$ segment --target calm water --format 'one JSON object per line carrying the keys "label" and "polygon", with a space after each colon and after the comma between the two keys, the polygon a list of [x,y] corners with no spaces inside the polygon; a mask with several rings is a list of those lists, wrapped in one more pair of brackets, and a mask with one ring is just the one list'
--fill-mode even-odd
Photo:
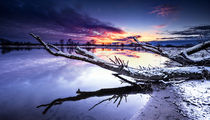
{"label": "calm water", "polygon": [[[144,106],[150,98],[150,95],[141,94],[129,95],[126,103],[124,99],[117,109],[117,103],[113,104],[113,101],[103,103],[90,111],[87,110],[98,102],[109,97],[110,96],[102,97],[93,97],[88,99],[75,102],[65,102],[61,105],[55,106],[45,115],[42,115],[43,108],[36,108],[37,105],[48,103],[57,98],[61,98],[75,95],[78,88],[81,90],[92,91],[104,88],[109,88],[125,86],[127,84],[121,84],[118,78],[112,77],[112,72],[84,62],[66,59],[67,58],[56,57],[49,54],[44,49],[35,49],[28,51],[14,51],[3,54],[0,55],[0,106],[0,120],[36,120],[40,119],[47,120],[119,120],[125,120],[129,119],[137,112],[144,107]],[[148,65],[155,66],[164,67],[163,63],[167,60],[166,59],[154,54],[141,51],[123,50],[117,49],[113,50],[109,49],[96,49],[90,50],[98,56],[106,60],[115,56],[119,57],[125,61],[129,59],[129,66],[138,67],[139,65],[147,67]],[[68,50],[71,52],[74,50]]]}

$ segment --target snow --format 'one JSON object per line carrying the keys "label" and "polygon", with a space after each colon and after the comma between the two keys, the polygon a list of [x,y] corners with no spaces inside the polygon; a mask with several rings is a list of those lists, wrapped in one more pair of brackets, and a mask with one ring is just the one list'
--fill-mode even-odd
{"label": "snow", "polygon": [[86,50],[79,47],[76,47],[77,50],[80,51],[84,52],[84,54],[88,55],[94,58],[97,58],[97,56],[95,56],[95,54]]}
{"label": "snow", "polygon": [[180,105],[181,109],[183,109],[183,113],[187,115],[189,118],[199,120],[209,120],[210,118],[210,85],[209,87],[210,81],[203,81],[205,82],[197,81],[187,81],[189,82],[185,82],[178,85],[176,87],[177,92],[181,95],[183,100],[181,104]]}
{"label": "snow", "polygon": [[199,57],[195,58],[197,57],[192,57],[188,55],[187,54],[185,50],[184,52],[183,52],[186,58],[195,62],[198,62],[204,60],[210,59],[210,56],[203,57]]}

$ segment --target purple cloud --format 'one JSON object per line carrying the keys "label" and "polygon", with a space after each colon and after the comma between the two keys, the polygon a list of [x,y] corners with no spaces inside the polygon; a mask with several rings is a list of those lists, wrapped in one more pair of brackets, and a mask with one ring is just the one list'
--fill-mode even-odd
{"label": "purple cloud", "polygon": [[177,10],[178,9],[174,6],[170,5],[162,5],[154,7],[154,10],[149,13],[151,14],[155,14],[159,16],[164,16],[162,17],[167,16],[168,16],[175,13]]}
{"label": "purple cloud", "polygon": [[161,29],[167,27],[167,25],[166,24],[162,24],[160,25],[156,25],[152,27],[156,29]]}
{"label": "purple cloud", "polygon": [[133,40],[134,37],[138,38],[142,38],[141,37],[140,35],[136,35],[134,36],[129,36],[124,38],[116,39],[113,41],[123,42],[127,42],[125,41],[130,42],[129,40]]}
{"label": "purple cloud", "polygon": [[198,36],[203,35],[207,36],[205,37],[210,36],[210,25],[200,25],[202,26],[197,26],[189,27],[188,29],[179,31],[173,31],[169,33],[172,35],[181,35],[184,36],[182,35],[187,36],[191,36],[189,35],[194,36]]}
{"label": "purple cloud", "polygon": [[65,38],[82,39],[84,40],[86,37],[95,35],[97,33],[102,34],[105,32],[124,33],[124,31],[119,28],[115,27],[111,24],[104,22],[74,10],[65,4],[65,2],[59,2],[60,4],[54,0],[47,0],[43,1],[39,0],[34,1],[22,0],[23,1],[9,0],[11,1],[6,1],[0,4],[0,36],[3,37],[19,39],[24,38],[24,36],[28,36],[28,33],[33,32],[39,35],[48,40],[57,40]]}

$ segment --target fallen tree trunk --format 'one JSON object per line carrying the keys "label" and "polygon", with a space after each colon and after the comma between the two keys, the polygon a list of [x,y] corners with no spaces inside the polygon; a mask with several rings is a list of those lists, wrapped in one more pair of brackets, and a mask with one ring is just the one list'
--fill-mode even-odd
{"label": "fallen tree trunk", "polygon": [[[115,72],[120,75],[125,75],[132,78],[136,78],[134,82],[172,82],[172,83],[176,82],[180,82],[180,78],[184,78],[184,80],[195,79],[210,79],[210,69],[209,67],[201,66],[178,67],[168,68],[133,68],[128,66],[128,63],[127,65],[120,59],[116,57],[115,60],[110,60],[114,63],[107,62],[99,58],[92,53],[80,48],[81,47],[77,47],[76,50],[77,55],[75,55],[67,53],[62,52],[60,49],[53,45],[49,44],[48,44],[43,41],[37,36],[33,34],[29,34],[33,37],[40,42],[49,53],[56,56],[59,56],[71,59],[79,60],[87,62]],[[149,50],[153,52],[169,58],[173,60],[174,59],[180,62],[183,57],[179,57],[182,55],[180,54],[176,57],[172,56],[171,58],[168,53],[164,52],[160,49],[154,46],[148,45],[143,45],[136,39],[137,43],[143,47],[144,48]],[[191,53],[198,51],[198,47],[196,47],[195,46],[196,50],[192,48],[187,50],[181,53],[185,54],[188,50],[188,54]],[[55,51],[54,52],[51,48],[55,49]],[[209,45],[209,42],[205,43]],[[187,59],[183,59],[186,60],[187,62]]]}
{"label": "fallen tree trunk", "polygon": [[[99,102],[89,109],[90,110],[102,103],[114,99],[114,103],[119,99],[117,106],[119,106],[121,102],[122,98],[129,94],[144,93],[151,93],[153,90],[155,85],[161,87],[163,82],[163,85],[174,83],[178,83],[193,79],[210,79],[210,75],[209,58],[201,58],[201,60],[196,60],[189,57],[189,55],[208,47],[209,42],[207,42],[201,45],[201,44],[195,46],[187,49],[176,55],[171,55],[157,47],[150,45],[140,43],[136,38],[135,40],[143,49],[151,51],[164,57],[166,57],[183,65],[191,65],[189,66],[180,67],[166,68],[158,68],[152,67],[144,68],[146,67],[135,68],[129,67],[124,61],[119,58],[115,57],[115,60],[110,59],[110,62],[105,61],[96,56],[92,53],[86,50],[76,46],[76,55],[62,52],[60,49],[53,45],[48,44],[43,41],[37,36],[33,34],[29,34],[33,37],[40,42],[49,53],[55,56],[59,56],[64,57],[70,59],[78,60],[90,63],[106,69],[115,72],[114,76],[119,78],[123,82],[130,84],[130,86],[120,87],[118,88],[102,89],[95,91],[86,91],[88,92],[78,90],[76,96],[55,99],[50,104],[44,104],[37,106],[37,108],[41,107],[45,107],[43,114],[45,114],[49,109],[55,105],[59,105],[66,101],[77,101],[88,98],[98,96],[96,97],[107,96],[113,96]],[[124,75],[135,79],[132,80],[127,80],[120,75]],[[203,66],[197,66],[201,64]]]}
{"label": "fallen tree trunk", "polygon": [[201,66],[208,66],[209,68],[210,64],[210,56],[198,58],[195,58],[188,56],[191,55],[202,50],[204,50],[210,46],[210,41],[206,41],[202,43],[196,45],[192,47],[186,49],[180,52],[177,52],[177,54],[171,54],[166,51],[162,50],[161,48],[146,44],[139,42],[139,40],[138,39],[134,37],[135,42],[136,41],[138,45],[144,49],[157,54],[161,55],[161,56],[169,58],[169,59],[179,63],[183,65]]}

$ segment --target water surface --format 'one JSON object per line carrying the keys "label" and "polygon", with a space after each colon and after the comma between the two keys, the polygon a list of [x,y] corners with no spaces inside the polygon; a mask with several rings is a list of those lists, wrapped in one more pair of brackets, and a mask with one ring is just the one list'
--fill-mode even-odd
{"label": "water surface", "polygon": [[[4,120],[35,120],[39,119],[60,120],[117,120],[129,119],[137,112],[144,107],[151,95],[143,94],[128,95],[128,101],[123,100],[120,106],[117,108],[117,104],[113,104],[113,101],[104,103],[89,111],[87,110],[98,102],[108,97],[109,96],[101,97],[95,97],[75,102],[66,102],[61,105],[52,107],[46,115],[42,115],[43,108],[36,108],[37,105],[48,103],[57,98],[61,98],[76,95],[76,91],[79,89],[85,91],[92,91],[104,88],[109,88],[125,86],[128,84],[121,84],[118,78],[115,78],[112,74],[113,72],[106,70],[94,65],[80,61],[66,59],[66,58],[52,56],[42,49],[33,49],[29,51],[14,51],[3,54],[0,55],[0,105],[1,109],[0,114],[0,118]],[[129,60],[129,65],[133,67],[146,66],[144,67],[151,66],[164,67],[163,63],[167,60],[166,59],[155,54],[139,51],[116,49],[105,49],[100,48],[96,49],[89,49],[98,56],[106,60],[113,59],[115,55],[125,61]],[[75,50],[69,49],[63,51],[73,52]]]}

